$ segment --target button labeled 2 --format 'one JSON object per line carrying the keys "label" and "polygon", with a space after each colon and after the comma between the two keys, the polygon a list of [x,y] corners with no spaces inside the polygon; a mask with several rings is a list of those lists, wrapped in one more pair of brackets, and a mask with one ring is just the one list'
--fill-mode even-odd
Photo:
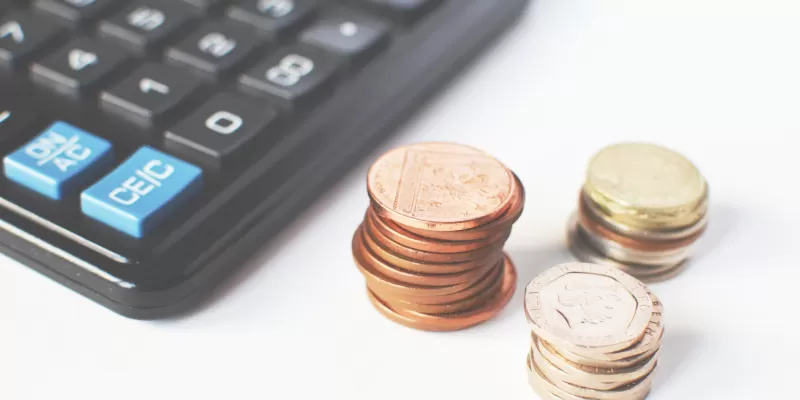
{"label": "button labeled 2", "polygon": [[110,174],[82,193],[81,198],[81,208],[84,214],[97,220],[132,237],[141,238],[166,218],[170,212],[184,203],[201,190],[203,185],[202,172],[198,167],[148,147],[140,149]]}
{"label": "button labeled 2", "polygon": [[54,200],[60,200],[69,192],[98,177],[113,161],[110,143],[64,122],[56,122],[39,136],[16,151],[4,158],[5,177]]}

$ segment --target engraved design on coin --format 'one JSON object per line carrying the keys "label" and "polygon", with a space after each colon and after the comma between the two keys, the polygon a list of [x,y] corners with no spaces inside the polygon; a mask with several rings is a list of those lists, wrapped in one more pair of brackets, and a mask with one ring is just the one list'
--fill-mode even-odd
{"label": "engraved design on coin", "polygon": [[653,310],[653,304],[644,286],[634,278],[616,269],[595,264],[569,263],[552,268],[535,279],[526,287],[525,302],[526,313],[534,333],[549,342],[571,347],[590,348],[607,347],[607,351],[622,350],[641,338],[649,323]]}
{"label": "engraved design on coin", "polygon": [[373,199],[385,207],[408,217],[434,222],[456,222],[481,218],[492,214],[508,205],[514,185],[512,175],[500,162],[480,151],[461,145],[437,143],[410,146],[390,152],[376,162],[369,176],[370,190]]}
{"label": "engraved design on coin", "polygon": [[558,315],[564,320],[568,328],[584,336],[597,335],[604,336],[625,329],[633,315],[636,305],[636,301],[620,283],[608,277],[596,275],[584,275],[568,274],[559,278],[542,290],[542,299],[553,304],[552,312],[557,313],[547,318],[553,321],[558,320]]}
{"label": "engraved design on coin", "polygon": [[591,160],[587,173],[587,185],[592,189],[620,204],[630,207],[646,209],[667,209],[680,207],[697,203],[705,195],[705,181],[696,167],[688,160],[681,155],[668,149],[654,145],[641,143],[625,143],[608,147],[602,150]]}

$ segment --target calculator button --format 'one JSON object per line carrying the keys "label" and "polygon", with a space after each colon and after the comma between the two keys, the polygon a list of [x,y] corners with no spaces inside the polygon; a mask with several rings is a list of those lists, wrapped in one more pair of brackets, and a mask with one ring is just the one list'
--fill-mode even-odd
{"label": "calculator button", "polygon": [[101,22],[99,26],[100,35],[109,39],[114,40],[137,51],[144,52],[161,45],[167,39],[187,25],[191,18],[187,7],[179,3],[169,2],[161,0],[149,0],[136,2],[110,18]]}
{"label": "calculator button", "polygon": [[224,4],[230,0],[180,0],[178,1],[190,6],[195,12],[206,13]]}
{"label": "calculator button", "polygon": [[340,11],[323,17],[300,35],[300,41],[315,46],[352,61],[361,62],[372,56],[387,39],[389,31],[388,25],[378,19],[360,13]]}
{"label": "calculator button", "polygon": [[238,78],[242,90],[269,98],[286,108],[291,109],[303,108],[316,101],[328,87],[338,68],[338,61],[334,58],[317,50],[301,46],[290,46],[280,50]]}
{"label": "calculator button", "polygon": [[166,57],[167,61],[175,65],[186,67],[207,76],[218,77],[232,69],[245,59],[260,43],[260,39],[247,30],[232,23],[217,22],[201,28],[168,50]]}
{"label": "calculator button", "polygon": [[264,132],[276,122],[278,113],[262,103],[233,94],[221,93],[213,97],[199,109],[185,120],[166,133],[166,147],[180,154],[185,154],[206,164],[219,168],[225,164],[255,138]]}
{"label": "calculator button", "polygon": [[137,238],[141,238],[161,222],[173,211],[199,192],[202,188],[202,170],[195,166],[151,148],[145,147],[140,149],[113,171],[81,194],[81,209],[84,214],[128,235]]}
{"label": "calculator button", "polygon": [[105,12],[115,3],[121,0],[38,0],[34,3],[36,8],[47,13],[74,24],[78,24],[93,20],[99,17]]}
{"label": "calculator button", "polygon": [[100,99],[100,107],[107,112],[144,127],[150,127],[162,121],[184,101],[200,87],[199,79],[175,67],[159,64],[149,63],[144,65],[124,80],[101,94]]}
{"label": "calculator button", "polygon": [[5,157],[3,161],[6,178],[52,199],[58,200],[98,177],[113,163],[112,146],[109,142],[63,122],[56,122],[39,136],[13,153]]}
{"label": "calculator button", "polygon": [[386,11],[391,15],[404,20],[410,20],[415,19],[423,15],[429,11],[441,1],[439,0],[361,0],[366,3],[375,7]]}
{"label": "calculator button", "polygon": [[34,82],[60,93],[74,97],[78,97],[94,90],[119,67],[125,62],[126,56],[123,51],[109,44],[86,38],[81,38],[74,41],[42,60],[33,64],[31,68],[31,77]]}
{"label": "calculator button", "polygon": [[29,127],[35,120],[36,116],[28,110],[17,107],[7,107],[0,105],[0,144],[14,138],[26,132]]}
{"label": "calculator button", "polygon": [[30,13],[17,13],[8,16],[0,21],[0,67],[11,70],[17,69],[26,64],[34,53],[42,48],[56,36],[58,29]]}
{"label": "calculator button", "polygon": [[296,27],[310,17],[316,9],[318,0],[240,0],[228,9],[227,14],[230,18],[250,25],[274,37],[279,36]]}

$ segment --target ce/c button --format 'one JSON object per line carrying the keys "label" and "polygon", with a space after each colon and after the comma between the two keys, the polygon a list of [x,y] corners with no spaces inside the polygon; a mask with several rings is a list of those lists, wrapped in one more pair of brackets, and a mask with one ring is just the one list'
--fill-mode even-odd
{"label": "ce/c button", "polygon": [[203,185],[201,169],[195,166],[151,148],[145,147],[140,149],[114,171],[82,193],[81,198],[81,208],[84,214],[126,234],[136,238],[141,238],[166,218],[171,212],[200,191]]}

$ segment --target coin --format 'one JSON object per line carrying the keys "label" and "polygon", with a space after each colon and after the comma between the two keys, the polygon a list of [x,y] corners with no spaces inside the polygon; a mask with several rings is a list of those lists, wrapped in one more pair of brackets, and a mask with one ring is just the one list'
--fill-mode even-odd
{"label": "coin", "polygon": [[[453,302],[436,304],[425,304],[421,302],[411,301],[396,297],[381,297],[379,293],[373,291],[373,294],[377,297],[389,307],[396,310],[400,309],[425,314],[451,314],[460,313],[477,307],[485,303],[501,289],[503,282],[501,278],[501,274],[497,274],[489,281],[489,285],[470,297]],[[496,269],[500,271],[504,268],[500,264]]]}
{"label": "coin", "polygon": [[[385,260],[399,266],[407,260],[415,260],[421,263],[446,264],[457,264],[462,263],[469,266],[470,262],[476,263],[480,262],[493,255],[502,252],[502,248],[508,235],[503,235],[506,236],[502,240],[474,250],[465,251],[458,253],[443,253],[424,251],[408,248],[385,237],[372,219],[367,217],[363,225],[366,228],[364,234],[367,239],[367,243],[372,251]],[[426,269],[418,272],[433,272]]]}
{"label": "coin", "polygon": [[594,236],[601,237],[632,250],[637,250],[653,252],[679,250],[691,245],[704,233],[705,225],[701,225],[689,232],[685,232],[684,237],[657,240],[640,238],[627,236],[605,226],[587,207],[584,197],[580,196],[579,202],[578,215],[580,226]]}
{"label": "coin", "polygon": [[369,298],[378,311],[391,320],[411,328],[432,331],[454,331],[468,328],[486,321],[497,315],[512,297],[516,283],[516,270],[510,259],[506,257],[504,261],[503,272],[503,283],[500,291],[486,303],[473,310],[452,314],[425,314],[412,311],[393,309],[374,295],[371,291],[368,291]]}
{"label": "coin", "polygon": [[[379,273],[387,277],[403,283],[434,286],[444,286],[474,281],[483,276],[503,255],[502,250],[496,252],[483,260],[473,261],[467,263],[441,264],[427,264],[397,257],[390,260],[382,257],[390,253],[381,253],[380,257],[371,249],[378,246],[360,228],[358,232],[361,237],[357,249],[367,263]],[[438,273],[418,272],[425,270],[434,270]]]}
{"label": "coin", "polygon": [[622,263],[600,254],[597,250],[588,245],[582,238],[581,232],[579,228],[577,217],[573,215],[568,224],[567,240],[570,251],[580,260],[584,262],[605,265],[618,269],[648,283],[665,281],[679,275],[684,269],[686,263],[681,263],[677,265],[665,265],[657,267]]}
{"label": "coin", "polygon": [[555,379],[574,385],[596,390],[614,390],[640,380],[644,378],[654,370],[658,360],[657,353],[653,353],[650,357],[635,365],[624,368],[612,368],[589,367],[568,361],[556,353],[545,351],[539,340],[532,345],[532,353],[534,357],[534,362]]}
{"label": "coin", "polygon": [[381,299],[391,299],[408,303],[413,303],[421,306],[430,305],[444,305],[459,302],[476,296],[483,293],[490,292],[494,286],[495,282],[501,280],[502,272],[502,262],[493,268],[484,276],[479,279],[475,284],[457,292],[448,294],[429,296],[423,294],[413,293],[415,294],[401,293],[397,291],[387,290],[381,285],[372,284],[368,279],[368,287],[372,291]]}
{"label": "coin", "polygon": [[588,197],[602,209],[617,219],[625,219],[628,224],[633,226],[671,228],[694,225],[702,216],[695,211],[707,196],[707,185],[699,170],[688,160],[678,153],[656,145],[641,143],[621,143],[603,149],[590,161],[586,176],[585,191]]}
{"label": "coin", "polygon": [[521,216],[524,209],[525,197],[525,193],[524,188],[515,175],[516,184],[517,190],[512,194],[509,207],[499,216],[493,221],[483,225],[467,230],[450,232],[448,231],[427,231],[412,227],[405,228],[414,233],[434,239],[454,241],[469,241],[482,239],[490,237],[498,232],[502,232],[510,230],[512,226]]}
{"label": "coin", "polygon": [[616,269],[595,264],[568,263],[550,269],[528,284],[525,293],[525,311],[534,334],[546,341],[579,354],[590,355],[606,353],[626,349],[641,339],[645,332],[653,311],[653,305],[645,286],[634,278]]}
{"label": "coin", "polygon": [[436,231],[458,231],[473,228],[493,220],[507,208],[514,192],[516,183],[510,171],[497,160],[481,151],[467,146],[450,143],[426,143],[402,147],[388,152],[375,162],[368,173],[368,191],[374,203],[378,214],[407,226]]}
{"label": "coin", "polygon": [[440,240],[424,237],[407,230],[390,220],[386,220],[378,217],[374,210],[374,207],[370,207],[368,211],[366,220],[372,224],[386,238],[400,245],[410,249],[414,249],[423,252],[433,252],[449,254],[455,254],[473,251],[497,244],[499,242],[505,242],[510,233],[508,231],[488,232],[487,235],[491,234],[492,236],[470,241],[460,241]]}

